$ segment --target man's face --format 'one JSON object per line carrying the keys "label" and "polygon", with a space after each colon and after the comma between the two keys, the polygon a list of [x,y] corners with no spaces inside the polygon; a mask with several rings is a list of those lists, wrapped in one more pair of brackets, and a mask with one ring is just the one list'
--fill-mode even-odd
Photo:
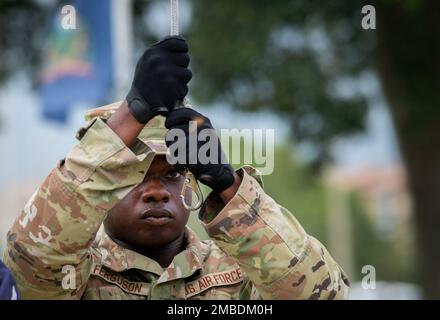
{"label": "man's face", "polygon": [[184,177],[174,170],[167,162],[165,156],[156,156],[148,170],[147,174],[143,182],[126,195],[125,197],[110,210],[104,224],[106,232],[115,240],[121,243],[128,245],[129,248],[150,249],[158,248],[167,244],[178,238],[182,233],[189,217],[189,211],[184,208],[180,196],[184,180]]}

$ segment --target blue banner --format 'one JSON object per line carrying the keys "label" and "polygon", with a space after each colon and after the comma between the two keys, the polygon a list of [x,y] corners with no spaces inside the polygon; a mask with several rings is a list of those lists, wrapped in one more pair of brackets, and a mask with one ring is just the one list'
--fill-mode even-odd
{"label": "blue banner", "polygon": [[66,121],[70,108],[76,104],[82,102],[93,104],[100,104],[106,102],[113,83],[113,65],[111,31],[111,0],[77,0],[72,2],[75,15],[76,29],[64,29],[63,20],[68,18],[60,9],[54,20],[53,26],[47,46],[44,66],[41,73],[41,85],[40,92],[42,100],[42,113],[45,118],[62,122]]}

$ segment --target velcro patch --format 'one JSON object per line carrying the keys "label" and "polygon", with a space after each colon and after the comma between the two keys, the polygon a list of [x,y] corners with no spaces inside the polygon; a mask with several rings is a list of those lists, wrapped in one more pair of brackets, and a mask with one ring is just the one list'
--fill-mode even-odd
{"label": "velcro patch", "polygon": [[92,270],[92,274],[97,276],[112,284],[116,285],[124,291],[128,293],[147,296],[149,293],[149,286],[139,282],[132,282],[127,280],[121,275],[117,273],[107,269],[101,265],[94,265]]}
{"label": "velcro patch", "polygon": [[230,285],[239,283],[243,281],[243,276],[240,268],[236,268],[236,269],[215,273],[205,275],[200,278],[186,284],[185,289],[186,297],[188,298],[198,294],[212,287]]}

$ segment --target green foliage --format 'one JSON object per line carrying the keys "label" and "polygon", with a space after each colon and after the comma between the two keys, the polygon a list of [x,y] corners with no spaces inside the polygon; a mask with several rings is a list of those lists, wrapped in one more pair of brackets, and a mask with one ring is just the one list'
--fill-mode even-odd
{"label": "green foliage", "polygon": [[[414,243],[409,232],[404,232],[403,234],[397,233],[396,238],[388,239],[381,237],[372,218],[364,211],[363,202],[353,193],[350,197],[350,210],[352,219],[353,231],[352,229],[354,264],[355,270],[362,270],[362,266],[369,265],[374,266],[377,272],[376,276],[378,280],[416,282],[415,271],[415,265],[413,257],[414,253]],[[361,280],[362,274],[356,271],[357,280]]]}
{"label": "green foliage", "polygon": [[6,0],[0,1],[0,83],[4,82],[10,76],[15,72],[24,70],[29,72],[34,75],[41,60],[41,56],[50,23],[51,12],[54,8],[54,4],[50,4],[44,5],[32,0],[22,0],[18,1]]}
{"label": "green foliage", "polygon": [[372,50],[373,40],[370,34],[360,31],[362,1],[254,1],[250,0],[236,1],[231,0],[210,2],[201,0],[192,0],[193,15],[188,36],[191,46],[194,75],[191,91],[199,103],[204,104],[218,101],[227,102],[238,108],[251,111],[269,109],[280,115],[290,123],[295,138],[311,142],[320,147],[319,160],[326,160],[329,144],[335,136],[349,134],[363,129],[366,104],[362,96],[355,90],[348,95],[339,94],[334,87],[336,81],[343,79],[352,79],[367,67],[369,60],[364,58]]}

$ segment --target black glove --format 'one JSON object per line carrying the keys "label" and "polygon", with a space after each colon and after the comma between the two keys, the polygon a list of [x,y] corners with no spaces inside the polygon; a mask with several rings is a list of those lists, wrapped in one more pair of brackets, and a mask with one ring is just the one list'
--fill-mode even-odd
{"label": "black glove", "polygon": [[170,36],[159,42],[147,49],[139,60],[136,66],[135,73],[131,88],[126,98],[130,111],[139,123],[146,123],[157,114],[166,114],[174,108],[179,102],[183,100],[188,91],[187,83],[191,80],[192,74],[188,68],[189,62],[188,47],[185,39],[179,36]]}
{"label": "black glove", "polygon": [[[182,129],[185,135],[186,154],[182,156],[178,154],[179,148],[176,148],[175,153],[170,155],[176,164],[173,164],[173,167],[180,172],[186,169],[192,172],[199,181],[213,189],[213,191],[219,193],[231,186],[234,181],[234,171],[230,164],[226,162],[226,158],[222,150],[220,142],[210,122],[210,120],[194,110],[189,108],[178,108],[170,112],[166,120],[165,125],[168,129]],[[207,163],[198,158],[200,148],[210,141],[200,141],[197,138],[197,144],[193,150],[197,155],[191,154],[197,158],[195,164],[189,163],[191,147],[189,144],[192,143],[189,132],[190,128],[189,121],[197,121],[197,137],[201,130],[210,129],[212,133],[209,139],[216,139],[218,148],[216,155],[208,152],[210,162]],[[169,130],[166,140],[167,147],[170,148],[174,143],[183,143],[176,138],[172,139],[172,132]]]}

